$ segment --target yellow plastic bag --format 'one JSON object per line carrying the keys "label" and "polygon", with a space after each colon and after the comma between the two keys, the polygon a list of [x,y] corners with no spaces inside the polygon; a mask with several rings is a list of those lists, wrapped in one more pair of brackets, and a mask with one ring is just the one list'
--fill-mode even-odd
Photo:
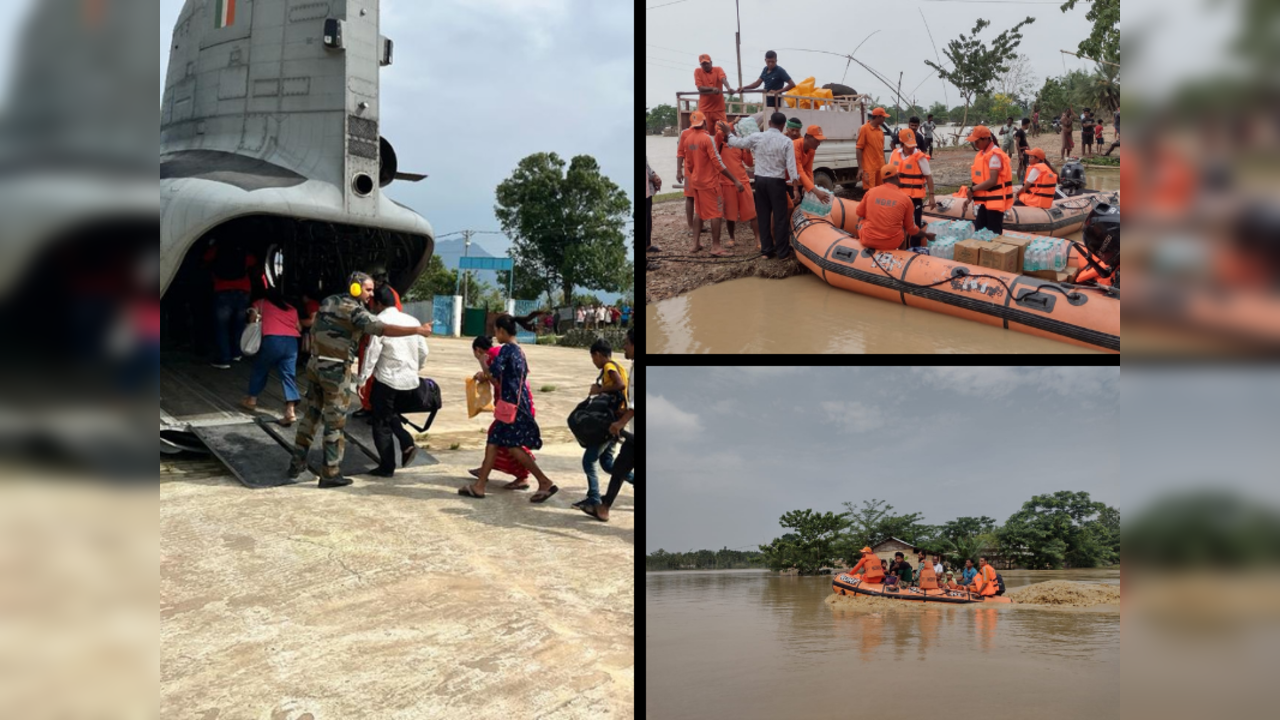
{"label": "yellow plastic bag", "polygon": [[473,418],[483,412],[493,412],[492,389],[488,382],[478,382],[472,377],[465,378],[468,417]]}
{"label": "yellow plastic bag", "polygon": [[[806,96],[811,95],[815,84],[815,78],[809,77],[792,89],[789,94]],[[789,97],[786,101],[789,107],[796,107],[797,100]],[[800,100],[800,108],[809,108],[811,104],[810,101]]]}
{"label": "yellow plastic bag", "polygon": [[[824,98],[828,100],[833,100],[833,94],[831,90],[819,88],[814,91],[813,95],[818,98]],[[815,100],[814,105],[815,109],[820,108],[825,104]]]}

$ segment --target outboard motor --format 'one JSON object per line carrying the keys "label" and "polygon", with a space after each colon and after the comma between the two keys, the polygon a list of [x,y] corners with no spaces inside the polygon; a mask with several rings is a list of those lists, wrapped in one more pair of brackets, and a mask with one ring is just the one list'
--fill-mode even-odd
{"label": "outboard motor", "polygon": [[1118,268],[1120,249],[1120,212],[1118,207],[1105,203],[1099,203],[1091,211],[1084,224],[1083,235],[1084,244],[1093,255],[1111,268]]}
{"label": "outboard motor", "polygon": [[1071,161],[1064,164],[1059,175],[1059,187],[1066,196],[1076,196],[1086,192],[1086,180],[1084,166],[1078,161]]}

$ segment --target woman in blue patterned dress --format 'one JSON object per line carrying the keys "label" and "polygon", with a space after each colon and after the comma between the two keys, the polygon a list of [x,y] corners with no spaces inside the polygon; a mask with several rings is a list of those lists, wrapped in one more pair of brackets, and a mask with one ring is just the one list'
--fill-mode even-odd
{"label": "woman in blue patterned dress", "polygon": [[495,422],[490,429],[484,462],[474,484],[460,488],[458,494],[475,498],[483,498],[490,473],[493,469],[499,448],[503,448],[523,466],[533,473],[539,483],[539,489],[529,500],[534,503],[542,503],[558,492],[558,488],[537,465],[535,460],[521,448],[540,449],[542,445],[539,428],[531,410],[532,402],[526,381],[528,370],[527,360],[515,337],[517,324],[511,315],[505,314],[497,317],[495,337],[503,347],[490,365],[486,379],[494,378],[500,387],[500,400],[517,405],[516,417],[513,423]]}

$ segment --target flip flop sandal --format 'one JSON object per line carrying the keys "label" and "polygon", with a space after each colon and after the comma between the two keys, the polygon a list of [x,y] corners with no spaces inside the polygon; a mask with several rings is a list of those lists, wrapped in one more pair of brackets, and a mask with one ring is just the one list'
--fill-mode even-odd
{"label": "flip flop sandal", "polygon": [[472,487],[473,486],[467,486],[458,489],[458,494],[460,495],[478,499],[483,499],[487,496],[476,494]]}
{"label": "flip flop sandal", "polygon": [[591,505],[592,506],[582,507],[579,508],[583,513],[592,517],[601,522],[608,522],[607,519],[599,517],[596,511],[597,506]]}
{"label": "flip flop sandal", "polygon": [[529,482],[516,480],[517,481],[512,481],[503,485],[501,489],[508,490],[521,490],[530,488]]}
{"label": "flip flop sandal", "polygon": [[558,487],[554,485],[546,491],[539,491],[532,496],[530,502],[538,504],[544,503],[558,492]]}

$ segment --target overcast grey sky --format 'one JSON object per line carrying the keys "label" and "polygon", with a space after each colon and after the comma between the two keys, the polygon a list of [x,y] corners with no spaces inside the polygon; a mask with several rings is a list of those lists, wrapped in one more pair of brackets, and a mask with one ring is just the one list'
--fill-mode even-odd
{"label": "overcast grey sky", "polygon": [[[395,42],[394,65],[381,69],[381,133],[395,145],[401,170],[429,174],[430,178],[418,183],[393,182],[387,193],[427,217],[439,235],[464,229],[501,230],[493,213],[495,186],[510,175],[521,158],[537,152],[557,152],[566,162],[579,153],[595,156],[605,175],[631,195],[634,187],[634,14],[631,4],[573,0],[382,0],[381,31]],[[160,60],[162,72],[167,68],[169,40],[183,0],[160,0]],[[497,235],[474,239],[495,255],[504,255],[509,244]]]}
{"label": "overcast grey sky", "polygon": [[926,523],[937,524],[959,516],[989,515],[1002,523],[1032,496],[1062,490],[1085,491],[1131,518],[1160,497],[1189,490],[1221,489],[1280,510],[1280,441],[1280,371],[1260,369],[1125,370],[1122,383],[1119,368],[656,368],[649,371],[656,384],[646,392],[647,464],[654,469],[648,508],[646,551],[732,548],[750,549],[783,533],[776,520],[789,509],[843,512],[842,502],[878,498],[889,501],[899,513],[922,512]]}
{"label": "overcast grey sky", "polygon": [[655,480],[649,487],[646,551],[735,548],[765,543],[784,532],[777,521],[784,512],[798,508],[841,512],[843,501],[886,500],[900,513],[922,512],[926,523],[938,524],[960,516],[992,516],[1002,523],[1034,495],[1062,490],[1087,491],[1098,501],[1121,503],[1116,465],[1119,368],[661,368],[649,370],[655,385],[646,391],[647,463]]}
{"label": "overcast grey sky", "polygon": [[[925,79],[932,71],[922,60],[937,58],[920,16],[922,10],[940,54],[948,41],[970,31],[979,17],[993,22],[980,37],[988,40],[1030,15],[1037,20],[1024,28],[1020,51],[1030,57],[1038,88],[1046,77],[1063,74],[1064,69],[1092,69],[1092,63],[1059,53],[1060,49],[1074,52],[1092,28],[1086,17],[1089,2],[1083,1],[1067,13],[1060,12],[1061,1],[1048,0],[963,2],[955,0],[900,0],[893,2],[816,3],[809,1],[778,4],[772,0],[741,0],[742,69],[744,85],[759,77],[765,51],[772,49],[779,53],[779,63],[797,82],[814,75],[818,85],[842,81],[847,61],[834,56],[785,50],[781,48],[804,48],[850,54],[872,31],[879,31],[857,50],[857,58],[896,83],[900,71],[904,97],[914,88],[917,99],[925,108],[937,100],[951,107],[963,104],[957,91],[936,77]],[[736,87],[738,74],[734,43],[735,13],[733,0],[690,0],[657,9],[670,0],[646,0],[646,43],[646,105],[672,104],[677,91],[694,91],[692,74],[699,54],[708,52]],[[891,98],[889,89],[856,64],[850,66],[845,84],[884,99]]]}

